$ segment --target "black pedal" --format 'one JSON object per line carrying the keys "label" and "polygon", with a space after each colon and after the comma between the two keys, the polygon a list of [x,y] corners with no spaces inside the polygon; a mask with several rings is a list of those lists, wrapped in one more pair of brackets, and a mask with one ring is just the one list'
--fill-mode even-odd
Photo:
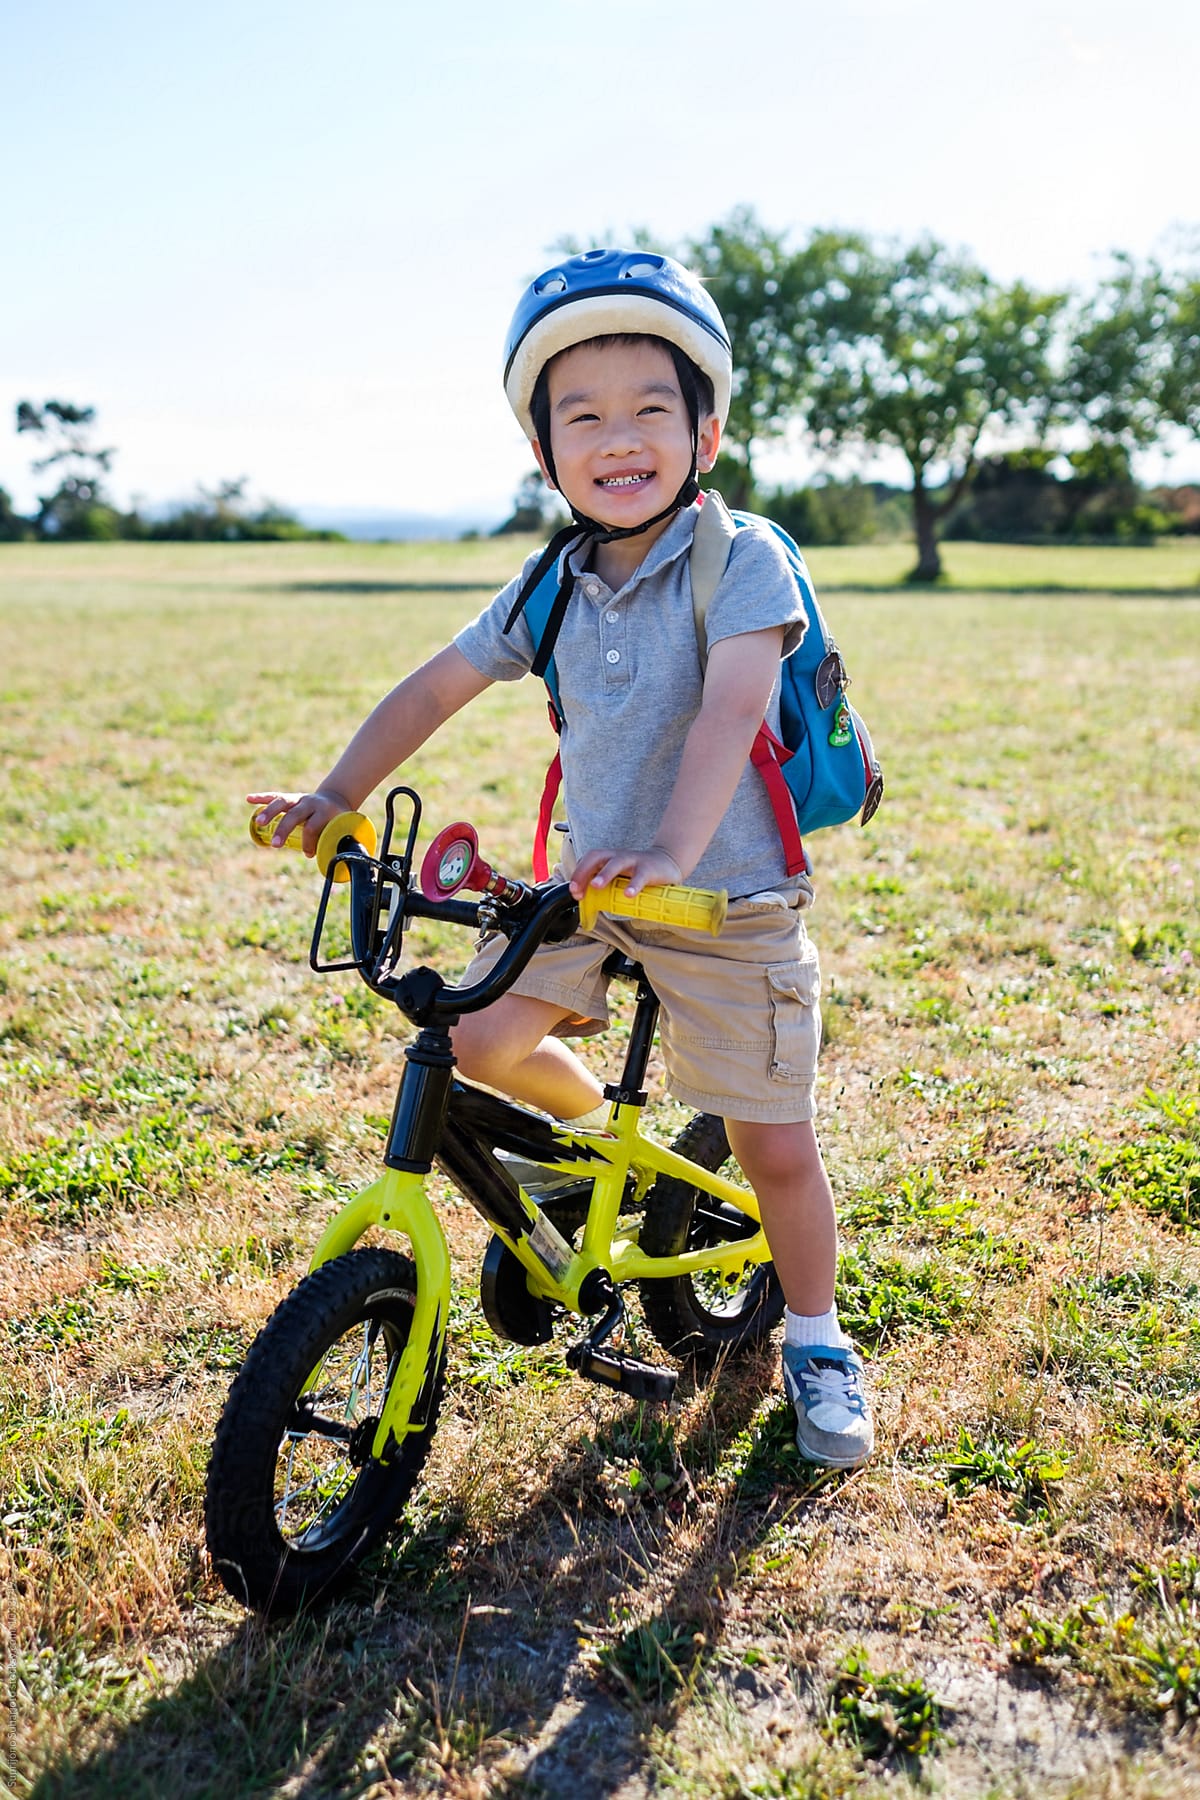
{"label": "black pedal", "polygon": [[676,1371],[655,1366],[631,1357],[589,1348],[585,1345],[575,1347],[568,1355],[568,1364],[584,1377],[640,1400],[666,1403],[672,1399],[677,1381]]}

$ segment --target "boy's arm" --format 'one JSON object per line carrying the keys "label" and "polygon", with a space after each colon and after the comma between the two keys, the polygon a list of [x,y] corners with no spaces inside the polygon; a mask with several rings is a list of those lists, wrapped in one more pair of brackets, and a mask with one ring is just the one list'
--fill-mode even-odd
{"label": "boy's arm", "polygon": [[413,754],[443,723],[492,684],[490,678],[480,673],[452,643],[397,685],[373,710],[315,792],[298,797],[273,792],[253,793],[246,796],[264,824],[276,821],[272,842],[280,847],[294,828],[302,825],[304,854],[314,857],[322,827],[340,812],[358,810],[374,788]]}
{"label": "boy's arm", "polygon": [[571,889],[578,897],[589,882],[600,888],[624,873],[630,877],[626,890],[633,896],[647,885],[685,881],[702,856],[731,801],[766,711],[779,670],[784,631],[780,626],[724,638],[709,653],[701,706],[688,732],[676,780],[658,827],[655,844],[648,850],[593,849],[583,855],[571,878]]}

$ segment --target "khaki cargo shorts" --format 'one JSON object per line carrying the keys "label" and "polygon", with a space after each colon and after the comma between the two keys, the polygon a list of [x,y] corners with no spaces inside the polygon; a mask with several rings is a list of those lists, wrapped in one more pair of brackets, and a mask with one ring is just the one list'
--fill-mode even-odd
{"label": "khaki cargo shorts", "polygon": [[[687,1106],[734,1120],[796,1123],[815,1117],[815,1082],[821,1033],[819,961],[797,904],[772,892],[732,901],[722,933],[715,937],[600,914],[592,931],[540,948],[511,991],[561,1007],[566,1015],[553,1034],[562,1037],[586,1036],[606,1029],[610,1019],[603,963],[614,947],[640,963],[661,1001],[659,1037],[670,1093]],[[496,959],[507,941],[498,933],[483,944],[461,980],[473,984]]]}

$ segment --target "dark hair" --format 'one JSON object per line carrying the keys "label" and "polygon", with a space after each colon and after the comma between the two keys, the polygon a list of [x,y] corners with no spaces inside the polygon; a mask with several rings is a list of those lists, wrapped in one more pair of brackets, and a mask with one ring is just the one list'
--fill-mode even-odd
{"label": "dark hair", "polygon": [[[660,347],[670,356],[691,423],[694,443],[698,438],[700,418],[715,412],[714,388],[710,378],[678,346],[654,334],[616,333],[595,336],[569,348],[622,346],[626,347],[649,343]],[[530,410],[537,440],[552,469],[553,465],[550,447],[550,411],[548,373],[557,356],[552,358],[540,369],[531,395]]]}

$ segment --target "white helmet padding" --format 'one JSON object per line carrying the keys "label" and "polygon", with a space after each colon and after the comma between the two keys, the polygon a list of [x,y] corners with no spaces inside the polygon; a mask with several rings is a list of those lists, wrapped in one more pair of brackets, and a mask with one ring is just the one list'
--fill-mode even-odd
{"label": "white helmet padding", "polygon": [[525,293],[514,317],[506,348],[505,391],[515,415],[530,439],[536,436],[530,405],[538,375],[553,356],[598,336],[625,334],[657,336],[678,347],[712,382],[716,415],[724,427],[730,403],[732,372],[731,346],[718,309],[696,277],[668,257],[639,252],[595,251],[569,260],[542,274]]}

